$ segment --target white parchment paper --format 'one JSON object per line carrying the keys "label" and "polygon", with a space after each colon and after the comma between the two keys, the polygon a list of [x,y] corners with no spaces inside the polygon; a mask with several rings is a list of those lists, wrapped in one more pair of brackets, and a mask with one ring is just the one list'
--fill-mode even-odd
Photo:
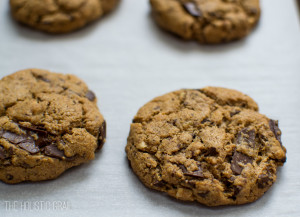
{"label": "white parchment paper", "polygon": [[[194,42],[184,42],[156,27],[149,14],[150,8],[147,0],[124,0],[116,11],[100,21],[72,34],[56,36],[41,33],[16,24],[9,15],[8,0],[0,0],[0,78],[18,70],[32,67],[46,69],[56,72],[75,74],[84,80],[97,95],[100,109],[108,123],[108,137],[103,149],[92,162],[70,170],[57,179],[52,181],[11,185],[0,183],[0,217],[22,216],[39,217],[68,216],[72,217],[93,216],[155,217],[160,216],[168,217],[185,216],[300,216],[300,97],[300,17],[294,0],[261,0],[262,10],[261,22],[254,32],[245,40],[218,46],[201,46]],[[260,106],[260,111],[271,118],[280,120],[280,127],[283,133],[282,140],[288,151],[286,164],[279,170],[277,183],[261,199],[248,205],[210,208],[194,203],[183,203],[158,192],[147,189],[137,178],[128,166],[124,149],[132,118],[141,106],[156,96],[182,88],[200,88],[208,85],[222,86],[237,89],[253,97]]]}

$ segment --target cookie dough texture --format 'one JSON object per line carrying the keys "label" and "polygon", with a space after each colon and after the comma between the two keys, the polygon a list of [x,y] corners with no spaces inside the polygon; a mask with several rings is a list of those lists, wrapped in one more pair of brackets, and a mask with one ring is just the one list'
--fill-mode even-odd
{"label": "cookie dough texture", "polygon": [[10,0],[11,12],[13,16],[16,20],[33,28],[47,32],[52,33],[65,33],[73,31],[80,28],[102,16],[110,11],[116,7],[119,1],[120,0]]}
{"label": "cookie dough texture", "polygon": [[154,18],[158,24],[160,26],[164,29],[173,33],[187,40],[194,39],[204,44],[215,44],[227,42],[243,38],[249,34],[258,21],[260,16],[260,11],[259,0],[150,0]]}
{"label": "cookie dough texture", "polygon": [[100,149],[105,142],[106,132],[106,123],[99,111],[96,104],[97,100],[94,93],[90,91],[83,81],[72,75],[67,75],[52,73],[44,70],[34,69],[30,69],[17,72],[0,80],[0,180],[9,183],[17,183],[25,181],[36,181],[52,179],[56,178],[67,169],[89,161],[93,159],[95,151]]}
{"label": "cookie dough texture", "polygon": [[276,180],[276,173],[278,166],[282,166],[286,159],[286,150],[281,143],[281,133],[277,122],[259,113],[257,104],[249,97],[237,91],[223,88],[207,87],[199,90],[185,89],[169,93],[154,99],[142,107],[134,118],[130,131],[126,148],[127,155],[133,170],[144,184],[150,188],[165,192],[171,196],[181,200],[198,202],[209,206],[245,204],[254,201],[263,195]]}

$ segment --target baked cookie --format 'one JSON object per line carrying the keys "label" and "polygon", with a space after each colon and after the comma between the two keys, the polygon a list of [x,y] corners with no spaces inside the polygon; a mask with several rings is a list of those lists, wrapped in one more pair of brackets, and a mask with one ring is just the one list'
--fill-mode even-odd
{"label": "baked cookie", "polygon": [[195,39],[204,44],[214,44],[232,41],[243,38],[251,31],[258,21],[260,16],[260,11],[259,0],[150,0],[154,17],[159,26],[185,39]]}
{"label": "baked cookie", "polygon": [[36,181],[52,179],[56,178],[67,169],[89,161],[94,159],[94,153],[102,147],[105,141],[106,133],[106,123],[99,111],[97,107],[95,94],[89,90],[85,83],[73,75],[67,75],[52,73],[44,70],[34,69],[25,70],[17,72],[0,80],[0,180],[9,183],[17,183],[25,181]]}
{"label": "baked cookie", "polygon": [[281,143],[281,132],[278,126],[278,122],[268,118],[258,112],[258,106],[251,98],[237,91],[218,87],[207,87],[199,90],[185,89],[169,93],[154,99],[142,107],[134,118],[130,131],[126,148],[127,155],[133,170],[144,184],[150,188],[165,192],[178,199],[189,201],[197,201],[208,206],[231,205],[248,203],[254,201],[263,195],[271,186],[275,182],[277,167],[282,166],[286,159],[286,150]]}
{"label": "baked cookie", "polygon": [[73,31],[80,28],[102,16],[110,11],[117,6],[119,0],[10,0],[11,12],[14,18],[21,23],[25,24],[33,28],[47,32],[52,33],[65,33]]}

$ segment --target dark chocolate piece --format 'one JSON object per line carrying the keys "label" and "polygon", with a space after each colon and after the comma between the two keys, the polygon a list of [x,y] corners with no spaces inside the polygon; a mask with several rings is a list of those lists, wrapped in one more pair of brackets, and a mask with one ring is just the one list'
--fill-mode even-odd
{"label": "dark chocolate piece", "polygon": [[218,154],[218,152],[216,148],[215,147],[211,147],[209,148],[204,150],[203,153],[204,156],[217,156]]}
{"label": "dark chocolate piece", "polygon": [[40,75],[36,76],[36,79],[41,80],[47,83],[50,83],[50,80]]}
{"label": "dark chocolate piece", "polygon": [[41,148],[46,146],[52,143],[52,141],[47,137],[49,136],[42,135],[38,135],[38,138],[35,142],[37,146]]}
{"label": "dark chocolate piece", "polygon": [[45,155],[52,157],[58,158],[60,159],[64,157],[64,153],[63,151],[58,149],[54,144],[53,144],[46,146],[44,150]]}
{"label": "dark chocolate piece", "polygon": [[37,126],[33,126],[35,125],[28,127],[29,126],[24,126],[19,124],[20,127],[26,130],[33,131],[36,133],[39,133],[47,135],[48,133],[46,130],[42,129],[40,128],[42,127]]}
{"label": "dark chocolate piece", "polygon": [[268,170],[267,174],[261,174],[258,176],[257,185],[258,183],[258,188],[262,188],[261,189],[271,185],[273,182],[273,180]]}
{"label": "dark chocolate piece", "polygon": [[204,192],[198,193],[199,196],[203,198],[206,198],[209,193],[209,191]]}
{"label": "dark chocolate piece", "polygon": [[13,178],[13,176],[9,174],[6,175],[7,180],[12,180]]}
{"label": "dark chocolate piece", "polygon": [[271,130],[275,136],[275,137],[280,143],[282,147],[281,136],[281,132],[278,126],[278,121],[277,121],[270,119],[269,124],[269,126]]}
{"label": "dark chocolate piece", "polygon": [[231,112],[230,111],[230,116],[233,117],[233,116],[238,114],[242,111],[237,111],[239,110]]}
{"label": "dark chocolate piece", "polygon": [[94,101],[96,98],[95,94],[90,90],[86,93],[86,99],[87,97],[90,101]]}
{"label": "dark chocolate piece", "polygon": [[4,160],[6,157],[5,150],[1,145],[0,147],[0,160]]}
{"label": "dark chocolate piece", "polygon": [[242,187],[240,186],[234,186],[236,185],[233,186],[234,192],[233,197],[235,197],[239,194],[242,189]]}
{"label": "dark chocolate piece", "polygon": [[201,167],[199,166],[198,165],[198,170],[191,172],[188,171],[184,165],[179,165],[180,169],[182,170],[184,175],[189,176],[195,177],[198,178],[204,178],[203,173],[203,171]]}
{"label": "dark chocolate piece", "polygon": [[253,159],[246,155],[236,151],[235,152],[232,158],[231,165],[231,169],[235,174],[240,175],[243,169],[244,168],[239,165],[241,163],[246,165],[248,163],[252,163],[253,161]]}
{"label": "dark chocolate piece", "polygon": [[96,149],[101,149],[104,144],[106,136],[106,126],[107,128],[106,123],[106,122],[104,119],[104,121],[99,129],[98,142],[98,148]]}
{"label": "dark chocolate piece", "polygon": [[159,180],[155,180],[153,184],[155,187],[161,188],[166,186],[166,182],[163,180],[157,181]]}
{"label": "dark chocolate piece", "polygon": [[36,143],[32,140],[27,140],[29,141],[22,142],[18,144],[18,146],[32,154],[38,153],[41,150],[34,144]]}
{"label": "dark chocolate piece", "polygon": [[4,134],[3,132],[2,137],[6,139],[10,142],[14,144],[18,144],[22,142],[24,142],[31,139],[30,138],[29,136],[21,135],[16,134],[8,131],[4,131]]}
{"label": "dark chocolate piece", "polygon": [[183,6],[187,12],[191,15],[195,17],[200,17],[202,16],[201,12],[196,4],[197,3],[191,2],[185,2],[187,3],[183,3],[182,2]]}

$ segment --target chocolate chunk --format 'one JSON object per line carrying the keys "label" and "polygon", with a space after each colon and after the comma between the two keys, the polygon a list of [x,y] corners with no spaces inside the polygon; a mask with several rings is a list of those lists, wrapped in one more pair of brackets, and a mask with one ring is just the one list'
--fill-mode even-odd
{"label": "chocolate chunk", "polygon": [[166,182],[163,180],[157,181],[159,180],[155,180],[153,184],[155,187],[161,188],[166,186]]}
{"label": "chocolate chunk", "polygon": [[181,4],[183,4],[183,6],[187,12],[191,15],[195,17],[201,17],[202,15],[202,14],[197,5],[195,4],[197,3],[191,2],[186,2]]}
{"label": "chocolate chunk", "polygon": [[287,158],[285,157],[283,158],[278,160],[279,162],[284,163],[286,162]]}
{"label": "chocolate chunk", "polygon": [[183,165],[179,165],[180,169],[182,170],[184,175],[189,176],[195,177],[198,178],[204,178],[203,173],[203,171],[201,167],[199,166],[198,165],[198,170],[191,172],[187,171],[186,167]]}
{"label": "chocolate chunk", "polygon": [[1,145],[0,147],[0,160],[4,160],[6,157],[5,150]]}
{"label": "chocolate chunk", "polygon": [[7,174],[6,177],[7,180],[12,180],[13,178],[13,176],[9,174]]}
{"label": "chocolate chunk", "polygon": [[98,142],[98,149],[101,149],[104,144],[106,136],[106,122],[104,119],[104,121],[99,129]]}
{"label": "chocolate chunk", "polygon": [[36,143],[32,140],[27,140],[29,141],[22,142],[18,144],[18,146],[32,154],[38,153],[41,150],[34,144]]}
{"label": "chocolate chunk", "polygon": [[58,158],[60,159],[64,157],[64,153],[63,151],[58,149],[54,144],[53,144],[46,146],[44,150],[45,155],[52,157]]}
{"label": "chocolate chunk", "polygon": [[35,79],[41,80],[45,82],[50,83],[50,80],[46,78],[41,75],[39,75],[35,77],[37,78]]}
{"label": "chocolate chunk", "polygon": [[90,101],[94,101],[96,98],[95,94],[93,92],[89,90],[86,94],[85,97],[86,95],[86,99],[87,97]]}
{"label": "chocolate chunk", "polygon": [[33,131],[36,133],[38,133],[46,135],[49,133],[45,130],[43,129],[40,128],[42,127],[36,126],[29,126],[31,127],[21,125],[19,124],[20,127],[26,130]]}
{"label": "chocolate chunk", "polygon": [[24,142],[30,139],[31,137],[23,135],[19,135],[8,131],[4,131],[4,134],[3,132],[2,137],[9,141],[10,142],[14,144],[18,144],[22,142]]}
{"label": "chocolate chunk", "polygon": [[0,136],[1,138],[4,132],[1,128],[0,130]]}
{"label": "chocolate chunk", "polygon": [[239,145],[243,145],[241,144],[246,143],[249,147],[254,148],[255,146],[255,132],[254,130],[250,130],[246,128],[243,129],[238,133],[237,138],[237,144]]}
{"label": "chocolate chunk", "polygon": [[278,126],[278,121],[277,121],[270,119],[269,124],[269,126],[271,130],[275,136],[275,137],[280,143],[282,147],[281,136],[281,132]]}
{"label": "chocolate chunk", "polygon": [[253,161],[253,159],[246,155],[238,152],[236,151],[233,156],[232,158],[231,165],[231,169],[235,174],[240,175],[243,169],[244,168],[239,165],[241,163],[246,165],[248,163],[252,163]]}
{"label": "chocolate chunk", "polygon": [[187,184],[194,188],[196,188],[196,182],[192,180],[188,180]]}
{"label": "chocolate chunk", "polygon": [[218,154],[218,152],[216,148],[215,147],[211,147],[209,148],[204,150],[203,153],[204,156],[217,156]]}
{"label": "chocolate chunk", "polygon": [[238,114],[242,111],[237,111],[239,110],[231,112],[230,111],[230,116],[233,117],[233,116]]}
{"label": "chocolate chunk", "polygon": [[41,148],[46,146],[52,143],[52,140],[47,137],[49,136],[42,135],[38,135],[38,138],[35,142],[37,146]]}
{"label": "chocolate chunk", "polygon": [[38,135],[38,139],[35,141],[36,147],[37,145],[40,149],[41,148],[50,144],[51,144],[52,140],[48,138],[49,133],[45,130],[42,128],[38,126],[29,126],[31,127],[20,125],[19,123],[19,126],[27,131],[27,135],[28,134],[36,133]]}
{"label": "chocolate chunk", "polygon": [[211,121],[207,118],[206,118],[202,120],[201,123],[202,124],[207,123],[205,122],[209,122]]}
{"label": "chocolate chunk", "polygon": [[257,15],[258,14],[258,10],[255,8],[250,8],[249,10],[248,8],[248,13],[251,15]]}
{"label": "chocolate chunk", "polygon": [[272,184],[273,182],[273,180],[270,173],[269,172],[268,170],[267,174],[261,174],[258,176],[257,185],[258,183],[258,188],[262,188],[261,189],[266,187]]}
{"label": "chocolate chunk", "polygon": [[242,189],[242,187],[240,186],[234,186],[236,185],[233,186],[234,192],[233,197],[235,197],[239,194]]}
{"label": "chocolate chunk", "polygon": [[202,192],[198,193],[199,196],[203,198],[206,198],[209,193],[209,191],[205,191],[207,192]]}

